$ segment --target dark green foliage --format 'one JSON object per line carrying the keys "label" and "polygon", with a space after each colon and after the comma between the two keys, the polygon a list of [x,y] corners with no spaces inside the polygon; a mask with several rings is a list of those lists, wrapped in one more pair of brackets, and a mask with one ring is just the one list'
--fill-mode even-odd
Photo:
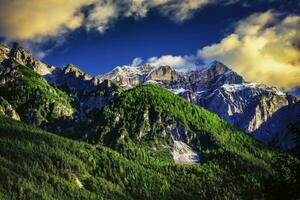
{"label": "dark green foliage", "polygon": [[[7,118],[0,117],[0,197],[4,199],[242,199],[265,198],[273,199],[272,193],[279,183],[284,190],[278,195],[284,195],[285,200],[295,196],[293,185],[286,185],[293,182],[293,172],[288,166],[292,163],[298,163],[298,161],[284,154],[278,153],[273,153],[272,162],[269,163],[272,173],[262,167],[253,165],[249,160],[238,158],[239,156],[230,155],[222,161],[213,161],[195,165],[177,165],[167,161],[156,163],[150,160],[146,162],[136,159],[128,160],[118,153],[108,148],[97,145],[95,146],[81,142],[69,140],[31,127]],[[259,173],[264,170],[264,174]]]}
{"label": "dark green foliage", "polygon": [[[166,177],[144,168],[137,163],[129,161],[117,153],[104,147],[94,146],[84,143],[65,139],[15,121],[6,118],[0,117],[0,160],[1,164],[0,169],[0,181],[1,179],[0,194],[7,199],[110,199],[130,199],[134,197],[138,198],[155,197],[163,196],[164,188],[168,188],[168,183]],[[75,180],[79,180],[83,185],[81,189]]]}

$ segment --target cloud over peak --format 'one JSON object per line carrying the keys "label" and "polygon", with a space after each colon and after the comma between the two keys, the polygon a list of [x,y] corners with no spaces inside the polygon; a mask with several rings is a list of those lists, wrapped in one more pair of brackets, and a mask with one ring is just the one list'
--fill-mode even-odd
{"label": "cloud over peak", "polygon": [[197,60],[197,58],[196,57],[191,55],[191,56],[186,55],[184,56],[162,55],[164,56],[158,57],[152,57],[148,58],[147,63],[152,65],[155,66],[165,66],[163,65],[171,66],[178,71],[183,72],[189,71],[192,70],[196,70]]}
{"label": "cloud over peak", "polygon": [[282,14],[272,11],[266,11],[268,12],[254,14],[239,22],[232,33],[224,38],[218,43],[207,46],[198,51],[198,56],[208,62],[215,59],[220,60],[231,67],[250,81],[261,82],[267,84],[285,88],[292,88],[300,85],[300,51],[299,47],[300,37],[300,16],[292,15],[283,16]]}

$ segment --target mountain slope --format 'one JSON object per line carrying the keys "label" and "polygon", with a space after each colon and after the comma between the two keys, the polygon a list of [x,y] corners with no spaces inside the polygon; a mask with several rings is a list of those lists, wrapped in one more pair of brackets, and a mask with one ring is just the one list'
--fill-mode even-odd
{"label": "mountain slope", "polygon": [[[285,158],[281,158],[280,153],[268,148],[248,135],[234,128],[216,115],[209,112],[204,109],[192,104],[170,92],[156,85],[148,85],[140,86],[122,93],[104,107],[98,116],[98,133],[89,137],[89,142],[104,144],[116,150],[129,159],[135,160],[139,160],[147,166],[153,163],[160,165],[164,165],[167,163],[177,163],[182,164],[182,159],[178,159],[178,154],[174,155],[174,150],[179,148],[181,152],[187,150],[186,146],[199,156],[194,163],[201,162],[200,166],[211,165],[210,167],[220,167],[221,172],[227,174],[229,185],[238,182],[241,187],[253,194],[261,194],[259,191],[264,182],[277,173],[274,167],[278,164],[276,160]],[[297,165],[298,161],[287,161],[289,166]],[[237,192],[241,189],[231,188]],[[288,173],[297,173],[293,170]],[[286,168],[280,163],[280,167]],[[243,181],[237,179],[242,177]]]}
{"label": "mountain slope", "polygon": [[[122,198],[124,195],[118,186],[100,177],[94,179],[90,178],[93,168],[96,163],[96,158],[102,153],[97,153],[96,148],[85,144],[64,139],[43,131],[15,121],[6,118],[0,117],[0,158],[1,165],[0,168],[0,177],[1,181],[0,192],[2,199],[85,199],[106,197],[107,198]],[[106,154],[113,154],[107,150],[103,150],[102,157],[104,159]],[[100,187],[96,194],[93,184],[98,184]],[[91,187],[88,189],[81,189],[84,181],[85,187]],[[119,160],[115,157],[114,159]]]}
{"label": "mountain slope", "polygon": [[214,154],[222,155],[222,151],[243,156],[253,156],[253,159],[269,157],[264,155],[260,155],[262,152],[257,153],[256,150],[265,149],[265,146],[254,139],[235,128],[217,116],[195,105],[159,86],[156,85],[146,84],[124,92],[119,95],[103,108],[98,117],[98,133],[89,137],[92,143],[102,142],[108,145],[113,145],[120,140],[126,140],[139,141],[143,139],[149,139],[162,138],[170,144],[175,141],[184,142],[192,148],[200,152],[203,160],[213,158]]}
{"label": "mountain slope", "polygon": [[[153,198],[164,197],[164,193],[177,188],[174,187],[170,188],[167,177],[153,169],[146,169],[137,162],[130,161],[124,158],[117,153],[107,148],[99,146],[94,146],[84,143],[70,140],[63,138],[6,118],[0,117],[0,153],[1,157],[0,176],[1,181],[0,194],[7,199],[112,199]],[[172,193],[167,193],[166,199],[172,199]]]}
{"label": "mountain slope", "polygon": [[[159,163],[149,160],[145,162],[141,159],[128,159],[113,151],[108,148],[97,145],[95,146],[80,142],[69,140],[40,130],[7,118],[0,117],[0,178],[1,182],[0,189],[0,197],[6,199],[175,199],[218,199],[222,198],[237,199],[251,199],[255,197],[271,199],[276,191],[277,187],[281,189],[278,197],[292,198],[298,195],[293,166],[300,162],[284,154],[269,151],[269,160],[266,167],[243,160],[238,159],[234,156],[229,158],[235,162],[212,161],[194,165],[177,165],[170,163]],[[282,162],[278,167],[278,161]]]}

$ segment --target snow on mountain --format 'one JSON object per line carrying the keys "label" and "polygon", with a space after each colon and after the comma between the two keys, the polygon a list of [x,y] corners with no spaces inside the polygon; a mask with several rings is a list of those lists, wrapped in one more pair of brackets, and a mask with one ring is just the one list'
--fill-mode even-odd
{"label": "snow on mountain", "polygon": [[271,92],[277,95],[285,96],[287,94],[274,87],[268,87],[265,85],[257,83],[246,83],[242,84],[225,84],[221,86],[224,89],[229,92],[235,92],[244,90],[249,88],[253,89],[266,91]]}
{"label": "snow on mountain", "polygon": [[182,88],[178,88],[174,89],[171,89],[169,90],[176,94],[178,94],[182,93],[186,91],[186,89]]}
{"label": "snow on mountain", "polygon": [[[104,80],[107,79],[115,82],[122,87],[126,89],[128,89],[136,86],[139,85],[144,78],[152,68],[152,66],[146,66],[142,67],[128,66],[125,66],[121,67],[117,67],[115,68],[111,71],[107,73],[102,76],[97,76],[100,78]],[[150,68],[148,69],[147,67],[148,67]]]}
{"label": "snow on mountain", "polygon": [[115,82],[122,87],[126,89],[132,88],[143,83],[150,82],[148,81],[167,82],[171,82],[180,78],[180,76],[172,67],[168,66],[157,66],[155,67],[151,65],[147,64],[144,65],[135,67],[136,66],[129,66],[117,67],[112,70],[112,71],[107,73],[102,76],[98,76],[102,79],[107,79]]}
{"label": "snow on mountain", "polygon": [[101,77],[101,78],[106,79],[116,79],[118,75],[119,76],[123,76],[127,78],[131,78],[136,76],[143,75],[146,73],[141,71],[140,67],[126,66],[122,66],[124,67],[117,67],[113,69],[113,70],[102,76]]}

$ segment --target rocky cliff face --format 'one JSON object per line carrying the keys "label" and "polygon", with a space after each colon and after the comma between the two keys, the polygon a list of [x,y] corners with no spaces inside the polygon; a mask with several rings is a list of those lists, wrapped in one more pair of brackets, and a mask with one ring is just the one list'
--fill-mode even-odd
{"label": "rocky cliff face", "polygon": [[[189,100],[207,109],[212,112],[216,113],[221,117],[230,123],[240,128],[246,132],[251,133],[258,139],[266,143],[275,143],[281,146],[292,147],[293,145],[293,137],[286,137],[283,141],[283,138],[279,139],[291,122],[296,119],[296,113],[299,113],[295,107],[297,107],[296,98],[280,91],[275,88],[271,88],[258,84],[226,84],[211,92],[202,94],[194,97],[192,100],[186,93],[184,97],[189,97]],[[294,109],[295,113],[290,112]]]}
{"label": "rocky cliff face", "polygon": [[174,82],[179,80],[180,79],[180,75],[173,69],[169,66],[160,66],[162,67],[155,68],[149,72],[147,76],[146,75],[146,80],[161,81],[170,82]]}
{"label": "rocky cliff face", "polygon": [[76,93],[76,97],[79,103],[79,109],[81,114],[82,115],[84,120],[89,113],[95,109],[99,110],[105,105],[113,98],[115,94],[117,94],[119,89],[120,89],[116,84],[109,80],[105,80],[98,84],[95,88],[95,89],[88,91],[84,91],[80,93]]}

